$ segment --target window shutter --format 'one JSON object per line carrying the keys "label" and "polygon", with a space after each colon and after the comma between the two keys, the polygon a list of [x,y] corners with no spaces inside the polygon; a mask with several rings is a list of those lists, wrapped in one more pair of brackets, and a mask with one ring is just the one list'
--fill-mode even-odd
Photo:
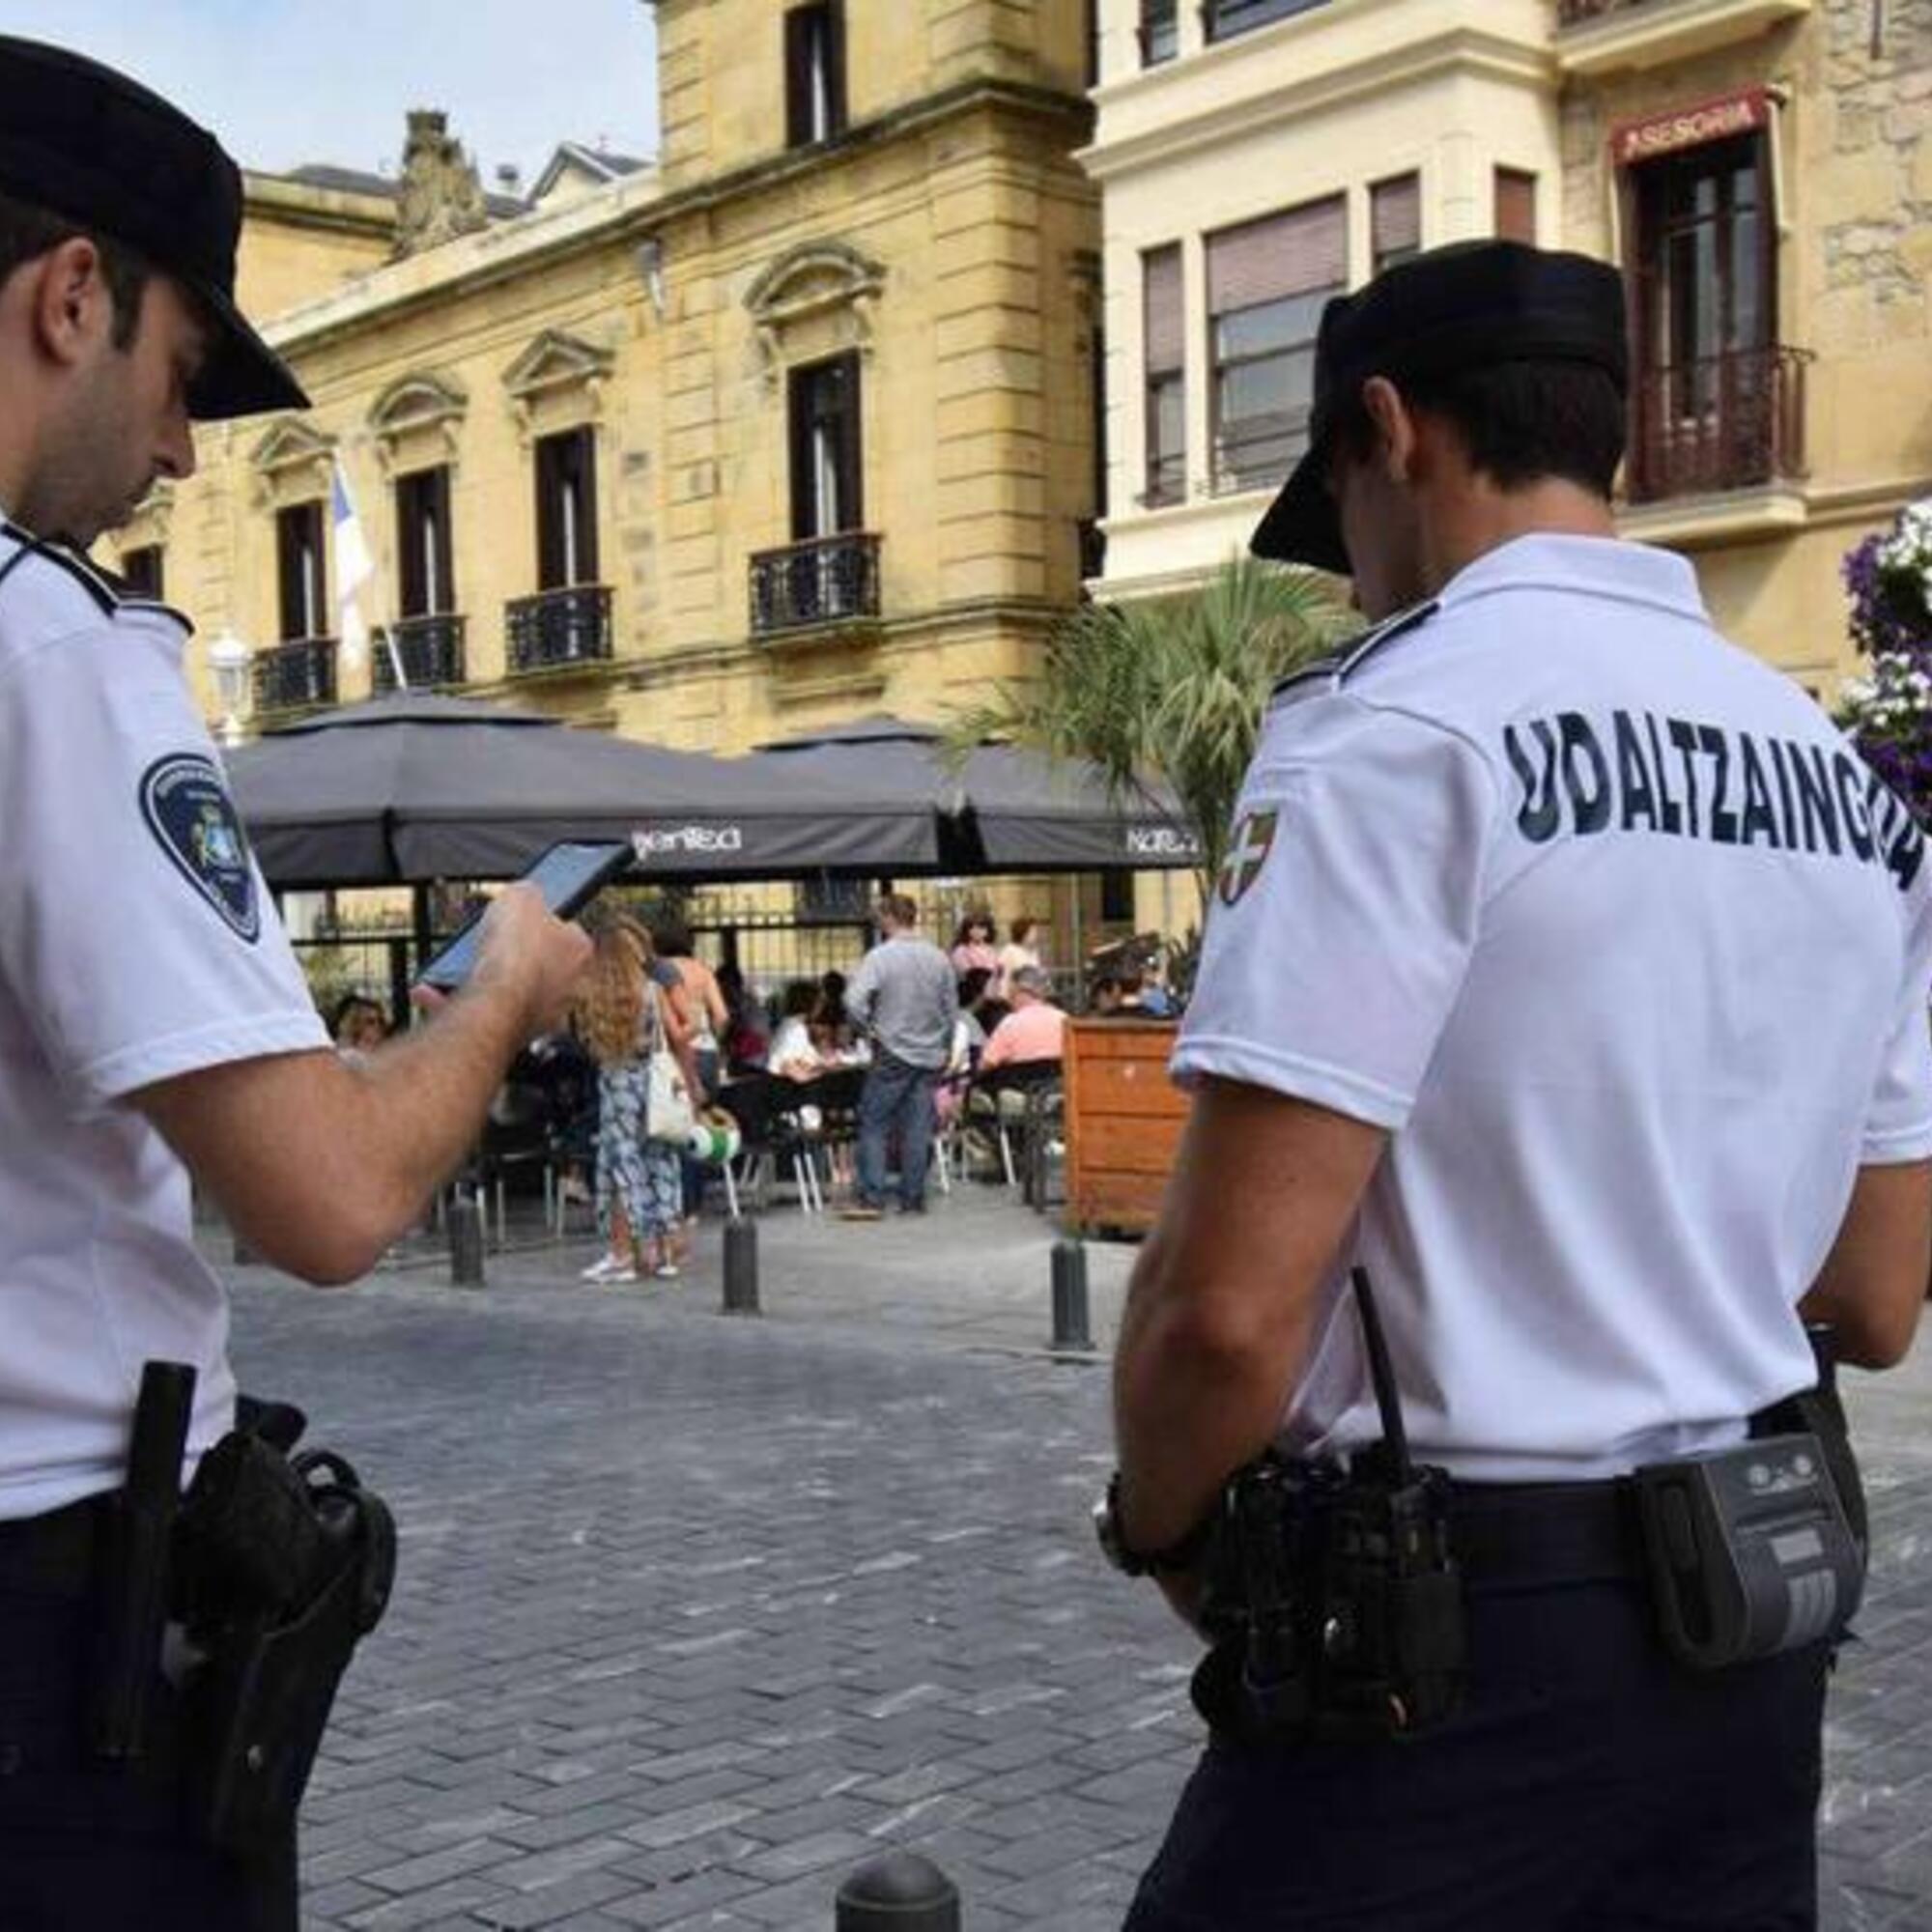
{"label": "window shutter", "polygon": [[450,471],[445,466],[431,472],[431,508],[435,521],[435,547],[437,565],[437,598],[433,614],[452,613],[459,608],[455,590],[453,569],[453,534],[451,512]]}
{"label": "window shutter", "polygon": [[421,502],[421,479],[412,473],[395,479],[395,497],[398,562],[398,615],[405,620],[426,613],[426,587],[422,561]]}
{"label": "window shutter", "polygon": [[1151,377],[1180,371],[1185,364],[1185,325],[1182,259],[1179,244],[1171,244],[1143,255],[1146,373]]}
{"label": "window shutter", "polygon": [[1210,314],[1217,316],[1345,283],[1347,245],[1345,203],[1339,195],[1283,214],[1249,223],[1208,238],[1208,277]]}
{"label": "window shutter", "polygon": [[1420,248],[1420,176],[1412,173],[1375,185],[1372,190],[1372,249],[1378,263],[1391,256],[1414,251]]}
{"label": "window shutter", "polygon": [[858,531],[865,527],[863,489],[863,458],[859,356],[849,353],[832,367],[837,423],[837,456],[841,530]]}
{"label": "window shutter", "polygon": [[593,584],[601,581],[598,542],[598,501],[596,482],[595,432],[587,427],[572,434],[575,478],[577,487],[579,583]]}
{"label": "window shutter", "polygon": [[787,146],[794,147],[808,145],[811,138],[810,8],[792,8],[783,15],[783,52],[786,108]]}
{"label": "window shutter", "polygon": [[788,381],[788,427],[792,542],[806,542],[817,534],[816,494],[811,445],[815,369],[792,369]]}
{"label": "window shutter", "polygon": [[541,591],[559,587],[564,577],[563,520],[559,495],[565,484],[559,469],[557,440],[548,437],[537,443],[535,472],[538,549],[538,586]]}
{"label": "window shutter", "polygon": [[1534,174],[1499,167],[1494,171],[1494,228],[1496,238],[1534,245],[1537,238],[1536,208],[1537,178]]}
{"label": "window shutter", "polygon": [[829,105],[829,133],[841,132],[847,126],[847,44],[843,0],[826,0],[824,7],[824,43],[827,67],[826,95]]}

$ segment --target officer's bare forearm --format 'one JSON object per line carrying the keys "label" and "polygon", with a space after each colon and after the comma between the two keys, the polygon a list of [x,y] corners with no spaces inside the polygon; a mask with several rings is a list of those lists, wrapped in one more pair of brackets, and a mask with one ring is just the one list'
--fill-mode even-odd
{"label": "officer's bare forearm", "polygon": [[1816,1282],[1800,1304],[1805,1320],[1833,1325],[1839,1359],[1856,1366],[1879,1370],[1895,1365],[1910,1350],[1925,1300],[1932,1264],[1932,1162],[1861,1167],[1837,1236]]}
{"label": "officer's bare forearm", "polygon": [[[1307,1321],[1257,1323],[1236,1315],[1242,1298],[1199,1298],[1174,1277],[1175,1252],[1156,1237],[1144,1249],[1135,1271],[1116,1357],[1114,1390],[1123,1521],[1133,1547],[1147,1551],[1177,1543],[1208,1512],[1228,1476],[1265,1448],[1276,1428],[1286,1389],[1292,1388],[1307,1347]],[[1254,1300],[1264,1301],[1276,1285],[1257,1280]]]}
{"label": "officer's bare forearm", "polygon": [[473,987],[447,1004],[420,1033],[387,1045],[362,1064],[347,1064],[331,1051],[271,1056],[212,1067],[148,1089],[134,1096],[241,1236],[273,1264],[315,1283],[333,1284],[358,1279],[415,1216],[481,1130],[489,1103],[527,1026],[526,1003],[516,985],[499,981]]}
{"label": "officer's bare forearm", "polygon": [[1177,1542],[1200,1520],[1225,1479],[1266,1445],[1307,1356],[1320,1290],[1385,1142],[1380,1130],[1326,1109],[1242,1085],[1210,1080],[1196,1101],[1159,1220],[1138,1262],[1117,1354],[1115,1388],[1123,1524],[1130,1544],[1145,1552]]}

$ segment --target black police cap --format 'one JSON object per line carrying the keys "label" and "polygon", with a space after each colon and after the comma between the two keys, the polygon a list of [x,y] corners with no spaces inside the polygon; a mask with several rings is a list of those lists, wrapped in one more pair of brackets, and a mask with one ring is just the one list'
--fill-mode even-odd
{"label": "black police cap", "polygon": [[1615,269],[1585,256],[1536,249],[1514,242],[1460,243],[1424,253],[1393,268],[1360,291],[1326,303],[1318,333],[1309,448],[1255,532],[1250,549],[1259,557],[1303,563],[1347,576],[1351,569],[1326,476],[1337,421],[1370,378],[1380,376],[1397,383],[1516,361],[1574,361],[1600,367],[1627,393],[1629,363],[1623,281]]}
{"label": "black police cap", "polygon": [[121,243],[192,293],[215,333],[209,357],[188,397],[191,416],[212,421],[274,409],[307,407],[308,399],[295,376],[242,317],[234,301],[236,253],[242,216],[242,174],[214,137],[159,97],[126,76],[68,49],[0,35],[0,192]]}

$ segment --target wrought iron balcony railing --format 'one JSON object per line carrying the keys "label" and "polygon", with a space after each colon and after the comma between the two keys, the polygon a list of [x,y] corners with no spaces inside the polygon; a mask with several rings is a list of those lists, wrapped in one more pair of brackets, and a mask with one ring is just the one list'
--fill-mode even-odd
{"label": "wrought iron balcony railing", "polygon": [[372,655],[372,686],[379,695],[398,689],[397,664],[400,659],[402,677],[412,689],[460,685],[466,680],[465,617],[451,612],[401,619],[376,639]]}
{"label": "wrought iron balcony railing", "polygon": [[296,640],[257,650],[252,659],[251,671],[254,708],[259,715],[331,705],[337,701],[336,639],[324,638]]}
{"label": "wrought iron balcony railing", "polygon": [[1810,353],[1787,347],[1736,351],[1641,374],[1634,389],[1627,489],[1634,503],[1748,488],[1806,474],[1804,423],[1805,371]]}
{"label": "wrought iron balcony railing", "polygon": [[824,624],[877,619],[880,614],[880,535],[854,531],[754,554],[750,559],[751,633],[755,637]]}
{"label": "wrought iron balcony railing", "polygon": [[612,655],[611,592],[610,586],[593,584],[550,590],[506,604],[507,666],[510,674],[523,674],[609,661]]}
{"label": "wrought iron balcony railing", "polygon": [[1328,4],[1328,0],[1207,0],[1200,10],[1204,38],[1210,44]]}

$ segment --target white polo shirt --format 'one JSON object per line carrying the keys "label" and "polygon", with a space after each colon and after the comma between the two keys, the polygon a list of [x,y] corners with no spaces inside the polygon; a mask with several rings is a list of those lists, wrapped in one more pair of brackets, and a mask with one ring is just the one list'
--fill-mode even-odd
{"label": "white polo shirt", "polygon": [[125,600],[82,560],[0,525],[0,1520],[33,1516],[116,1486],[124,1476],[129,1419],[146,1359],[187,1361],[200,1372],[189,1451],[196,1456],[232,1423],[235,1383],[226,1358],[226,1297],[192,1245],[188,1177],[154,1128],[125,1097],[148,1084],[228,1061],[328,1044],[226,794],[218,760],[182,677],[186,620],[158,605]]}
{"label": "white polo shirt", "polygon": [[1535,535],[1490,553],[1344,665],[1293,678],[1279,693],[1250,775],[1175,1065],[1183,1081],[1212,1075],[1267,1087],[1388,1129],[1392,1137],[1324,1295],[1311,1365],[1284,1410],[1285,1442],[1308,1453],[1355,1447],[1379,1435],[1346,1271],[1364,1264],[1377,1290],[1415,1449],[1472,1481],[1587,1479],[1739,1439],[1745,1417],[1812,1379],[1797,1307],[1840,1228],[1858,1167],[1932,1156],[1932,890],[1921,834],[1814,704],[1786,679],[1715,634],[1684,559],[1615,541]]}

